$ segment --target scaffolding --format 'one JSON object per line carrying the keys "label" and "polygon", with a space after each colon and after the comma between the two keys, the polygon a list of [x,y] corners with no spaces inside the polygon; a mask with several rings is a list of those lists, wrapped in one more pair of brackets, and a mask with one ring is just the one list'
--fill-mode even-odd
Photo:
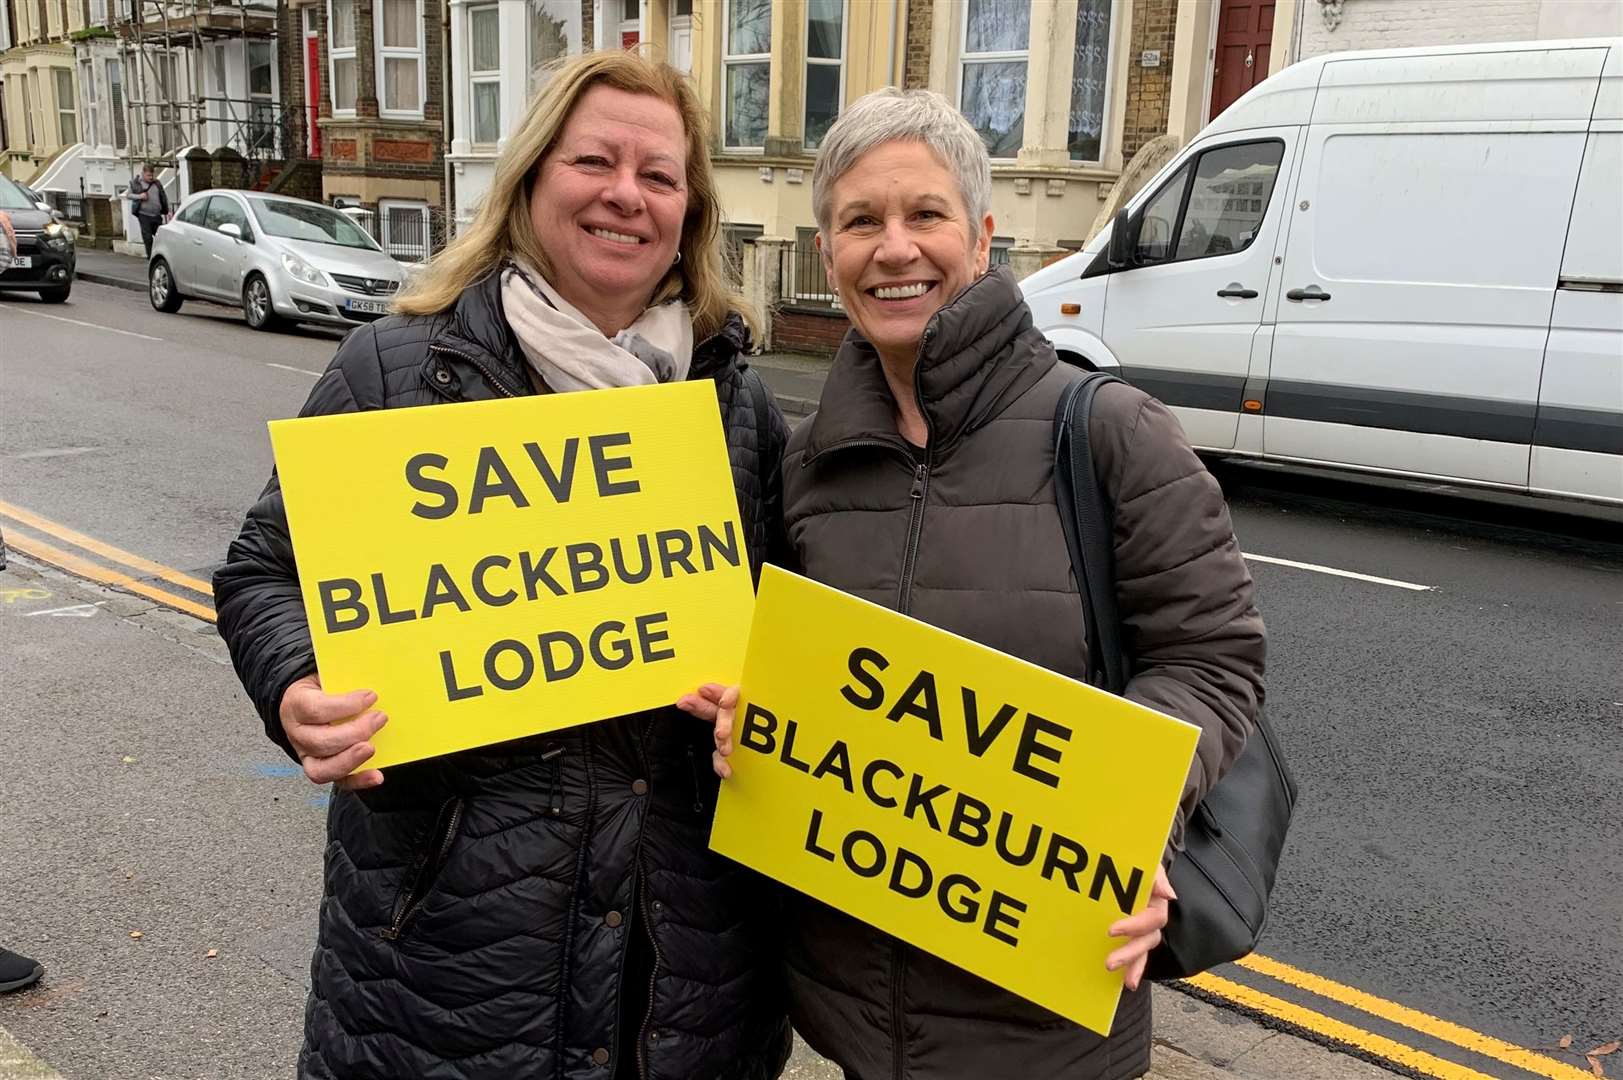
{"label": "scaffolding", "polygon": [[[283,110],[276,92],[278,11],[274,0],[217,0],[213,2],[168,2],[164,0],[118,0],[119,16],[114,27],[119,36],[123,72],[124,110],[128,120],[127,153],[131,174],[148,162],[159,168],[180,168],[180,152],[191,146],[227,146],[241,154],[246,164],[243,187],[261,181],[303,150],[303,120],[296,110]],[[228,54],[234,51],[240,58],[240,78],[232,85]]]}

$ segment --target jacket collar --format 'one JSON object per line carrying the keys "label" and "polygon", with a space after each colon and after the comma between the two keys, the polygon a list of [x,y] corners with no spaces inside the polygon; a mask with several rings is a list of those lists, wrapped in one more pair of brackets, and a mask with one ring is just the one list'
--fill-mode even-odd
{"label": "jacket collar", "polygon": [[532,393],[526,369],[527,364],[507,323],[501,298],[501,275],[499,270],[491,272],[462,292],[443,326],[429,344],[430,351],[443,350],[470,359],[487,371],[487,376],[500,380],[511,393],[520,394]]}
{"label": "jacket collar", "polygon": [[[532,393],[527,363],[506,320],[501,295],[501,273],[497,269],[464,290],[430,345],[430,352],[437,348],[470,358],[503,382],[511,393],[524,394]],[[730,312],[721,329],[695,346],[689,378],[725,379],[734,369],[747,366],[743,358],[752,343],[748,326],[737,312]]]}
{"label": "jacket collar", "polygon": [[[1028,308],[1011,272],[1001,266],[982,276],[931,318],[923,333],[915,368],[914,389],[929,430],[931,454],[945,453],[964,435],[985,423],[1033,384],[1056,362],[1051,349],[1013,348],[1021,337],[1036,335]],[[896,429],[895,402],[874,349],[854,328],[842,345],[832,365],[806,445],[805,462],[844,446],[879,442],[907,448]]]}

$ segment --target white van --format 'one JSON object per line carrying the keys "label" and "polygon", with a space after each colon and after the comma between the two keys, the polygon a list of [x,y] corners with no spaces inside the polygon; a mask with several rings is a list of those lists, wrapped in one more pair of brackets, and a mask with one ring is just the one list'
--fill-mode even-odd
{"label": "white van", "polygon": [[1137,194],[1085,250],[1029,276],[1022,284],[1037,323],[1067,360],[1118,372],[1174,409],[1195,446],[1207,451],[1623,504],[1623,38],[1336,54],[1304,61],[1264,81],[1224,112]]}

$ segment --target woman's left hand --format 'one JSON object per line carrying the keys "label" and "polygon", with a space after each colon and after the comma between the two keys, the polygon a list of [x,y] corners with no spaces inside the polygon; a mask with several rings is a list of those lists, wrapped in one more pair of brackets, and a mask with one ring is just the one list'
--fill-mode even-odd
{"label": "woman's left hand", "polygon": [[1112,971],[1126,969],[1124,984],[1127,990],[1136,990],[1141,982],[1150,951],[1161,942],[1162,930],[1167,923],[1169,901],[1177,899],[1163,867],[1158,867],[1147,907],[1139,913],[1114,923],[1109,930],[1110,936],[1130,938],[1128,942],[1107,956],[1106,967]]}
{"label": "woman's left hand", "polygon": [[694,693],[684,695],[677,703],[678,708],[703,721],[713,725],[714,750],[712,757],[713,769],[718,777],[725,779],[731,777],[731,768],[726,759],[733,751],[732,732],[739,693],[738,686],[728,687],[713,683],[703,685]]}

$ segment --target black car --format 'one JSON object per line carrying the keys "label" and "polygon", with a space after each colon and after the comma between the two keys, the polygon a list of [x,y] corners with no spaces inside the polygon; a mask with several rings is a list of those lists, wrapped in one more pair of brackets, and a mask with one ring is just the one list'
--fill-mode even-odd
{"label": "black car", "polygon": [[23,188],[8,178],[0,176],[0,211],[9,217],[17,238],[16,262],[0,275],[0,290],[36,291],[43,301],[57,303],[68,300],[76,270],[75,233],[51,212],[40,208]]}

